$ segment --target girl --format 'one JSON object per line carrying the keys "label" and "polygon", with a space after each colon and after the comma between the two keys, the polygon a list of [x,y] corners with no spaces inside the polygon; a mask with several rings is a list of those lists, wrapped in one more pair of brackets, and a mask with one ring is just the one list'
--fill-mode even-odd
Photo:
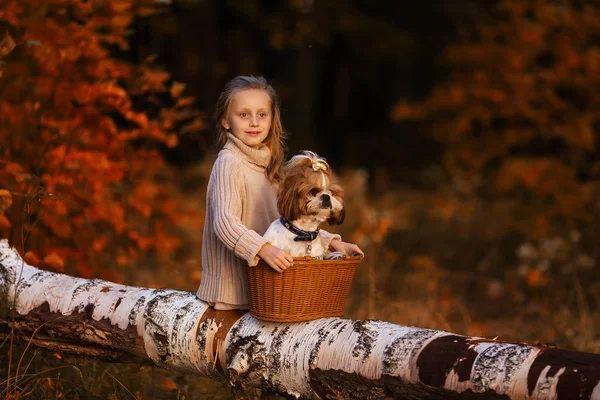
{"label": "girl", "polygon": [[[293,259],[289,254],[271,244],[261,236],[275,219],[279,218],[276,198],[284,152],[284,134],[280,118],[280,109],[276,93],[263,77],[238,76],[226,84],[216,104],[215,119],[219,143],[224,146],[219,153],[212,170],[207,189],[206,213],[202,244],[202,277],[197,296],[218,310],[248,309],[247,278],[245,268],[256,265],[260,256],[275,271],[282,272],[293,264]],[[324,240],[332,250],[348,254],[363,254],[357,245],[341,241],[341,237],[321,230]]]}

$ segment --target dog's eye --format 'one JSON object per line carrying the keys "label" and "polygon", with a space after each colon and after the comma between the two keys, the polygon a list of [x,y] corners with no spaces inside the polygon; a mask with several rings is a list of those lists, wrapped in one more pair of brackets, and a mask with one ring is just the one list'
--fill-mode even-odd
{"label": "dog's eye", "polygon": [[316,196],[319,191],[319,190],[320,189],[314,188],[310,190],[309,193],[310,195],[315,196]]}

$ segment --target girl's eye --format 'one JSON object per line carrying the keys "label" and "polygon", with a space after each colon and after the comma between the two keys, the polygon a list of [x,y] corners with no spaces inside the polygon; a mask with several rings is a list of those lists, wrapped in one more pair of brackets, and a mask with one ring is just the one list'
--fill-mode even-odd
{"label": "girl's eye", "polygon": [[312,196],[316,196],[319,191],[319,189],[315,188],[314,188],[310,190],[309,193]]}
{"label": "girl's eye", "polygon": [[264,118],[268,115],[266,113],[262,113],[258,115],[260,115],[260,117]]}
{"label": "girl's eye", "polygon": [[241,117],[245,117],[249,114],[245,113],[241,113],[240,115]]}

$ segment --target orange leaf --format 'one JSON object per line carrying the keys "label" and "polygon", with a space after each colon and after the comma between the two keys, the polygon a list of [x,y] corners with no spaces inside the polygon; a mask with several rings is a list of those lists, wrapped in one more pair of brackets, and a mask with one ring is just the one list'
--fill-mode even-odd
{"label": "orange leaf", "polygon": [[37,256],[32,252],[28,250],[24,256],[24,261],[28,264],[33,266],[37,266],[39,264],[39,260]]}
{"label": "orange leaf", "polygon": [[[83,278],[91,278],[94,274],[94,269],[88,262],[81,260],[77,260],[76,268]],[[110,279],[113,280],[117,280],[115,279]]]}
{"label": "orange leaf", "polygon": [[408,264],[416,268],[420,269],[431,270],[436,268],[436,263],[434,259],[430,256],[426,255],[420,255],[416,255],[412,256],[408,259]]}
{"label": "orange leaf", "polygon": [[12,52],[13,50],[16,46],[16,44],[14,40],[7,30],[4,35],[4,36],[0,42],[0,58],[2,58]]}
{"label": "orange leaf", "polygon": [[126,255],[122,254],[117,256],[116,261],[119,265],[125,265],[129,263],[130,261],[128,257]]}
{"label": "orange leaf", "polygon": [[179,141],[176,135],[168,135],[167,138],[166,143],[167,147],[172,148],[176,147]]}
{"label": "orange leaf", "polygon": [[0,230],[9,230],[11,227],[12,226],[10,221],[9,221],[7,217],[2,214],[0,214]]}
{"label": "orange leaf", "polygon": [[172,390],[177,389],[177,387],[176,383],[171,380],[170,380],[163,382],[162,387],[165,389]]}
{"label": "orange leaf", "polygon": [[130,111],[125,114],[125,118],[137,124],[142,128],[144,128],[148,127],[148,118],[146,114],[142,113],[138,113],[131,111]]}
{"label": "orange leaf", "polygon": [[185,83],[176,82],[175,81],[171,87],[170,93],[173,98],[179,97],[182,93],[186,86]]}
{"label": "orange leaf", "polygon": [[58,359],[60,359],[58,360],[62,359],[62,356],[58,353],[53,353],[53,356]]}
{"label": "orange leaf", "polygon": [[9,208],[12,204],[12,196],[10,192],[8,190],[4,189],[0,189],[0,212],[2,212]]}
{"label": "orange leaf", "polygon": [[541,279],[541,274],[539,270],[535,269],[532,269],[527,275],[527,281],[530,287],[535,287],[539,286]]}
{"label": "orange leaf", "polygon": [[101,252],[106,244],[107,240],[105,238],[101,238],[93,241],[92,246],[93,250],[97,252]]}
{"label": "orange leaf", "polygon": [[176,104],[176,107],[184,107],[189,105],[193,103],[196,100],[192,97],[183,97],[179,99]]}
{"label": "orange leaf", "polygon": [[18,164],[13,162],[8,162],[5,166],[4,170],[8,173],[12,175],[17,181],[18,182],[23,182],[25,178],[25,174],[22,167]]}
{"label": "orange leaf", "polygon": [[64,272],[64,262],[60,256],[59,257],[56,253],[52,253],[44,257],[43,261],[50,266],[60,272]]}

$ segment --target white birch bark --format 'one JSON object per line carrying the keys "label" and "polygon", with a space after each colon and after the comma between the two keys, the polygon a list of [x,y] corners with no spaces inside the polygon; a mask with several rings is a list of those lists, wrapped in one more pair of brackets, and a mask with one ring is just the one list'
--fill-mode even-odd
{"label": "white birch bark", "polygon": [[396,325],[380,321],[357,321],[335,318],[288,324],[264,322],[238,311],[216,311],[197,299],[194,293],[163,289],[155,290],[121,285],[97,279],[87,280],[37,269],[25,263],[4,239],[0,244],[0,298],[13,312],[0,319],[0,332],[6,335],[9,329],[29,340],[33,330],[38,329],[32,343],[38,346],[113,361],[151,362],[161,367],[214,377],[224,377],[233,385],[259,388],[297,398],[418,399],[428,398],[581,399],[600,399],[600,355],[461,336],[447,332]]}

